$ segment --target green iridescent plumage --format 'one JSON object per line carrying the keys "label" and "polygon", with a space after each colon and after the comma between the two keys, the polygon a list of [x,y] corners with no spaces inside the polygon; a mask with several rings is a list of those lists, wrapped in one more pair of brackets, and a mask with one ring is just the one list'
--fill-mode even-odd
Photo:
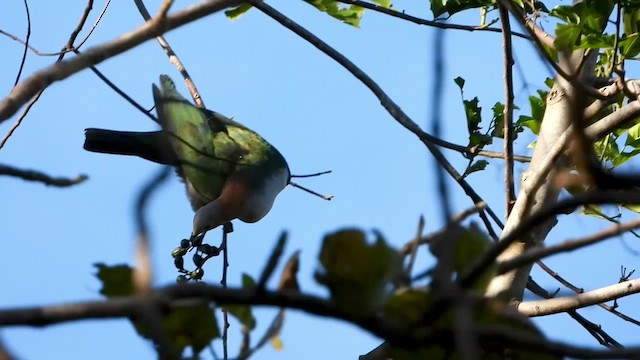
{"label": "green iridescent plumage", "polygon": [[278,150],[256,133],[242,125],[213,111],[197,108],[178,93],[172,80],[164,74],[160,78],[160,87],[153,86],[153,94],[162,131],[152,132],[124,132],[96,129],[86,129],[85,149],[96,152],[132,155],[136,155],[152,161],[173,165],[186,184],[188,196],[196,215],[194,219],[194,235],[205,231],[236,218],[248,222],[255,222],[267,214],[277,194],[289,183],[290,173],[286,161]]}

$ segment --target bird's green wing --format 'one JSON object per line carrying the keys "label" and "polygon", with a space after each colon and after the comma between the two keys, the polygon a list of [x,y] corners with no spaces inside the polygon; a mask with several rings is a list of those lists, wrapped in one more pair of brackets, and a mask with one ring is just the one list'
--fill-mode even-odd
{"label": "bird's green wing", "polygon": [[[232,120],[218,113],[209,110],[205,110],[208,120],[209,127],[215,132],[214,143],[215,155],[224,158],[236,158],[235,171],[248,171],[252,173],[262,173],[266,174],[285,167],[288,172],[288,166],[284,158],[277,149],[258,134],[245,126]],[[259,177],[254,180],[260,181]]]}
{"label": "bird's green wing", "polygon": [[168,133],[169,139],[178,159],[179,174],[192,186],[205,202],[214,200],[219,196],[226,179],[233,171],[233,163],[230,159],[217,157],[214,148],[215,139],[218,135],[212,131],[207,122],[207,118],[202,110],[194,106],[177,92],[174,82],[167,75],[160,75],[160,88],[153,86],[153,93],[159,120],[164,131]]}

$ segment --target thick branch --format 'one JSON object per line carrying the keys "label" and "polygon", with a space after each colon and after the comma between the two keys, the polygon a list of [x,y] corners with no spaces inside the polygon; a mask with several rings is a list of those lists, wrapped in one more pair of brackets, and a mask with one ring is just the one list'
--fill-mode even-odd
{"label": "thick branch", "polygon": [[[258,292],[254,289],[241,289],[223,288],[198,284],[170,286],[156,291],[152,299],[158,305],[167,308],[182,307],[200,303],[204,300],[218,304],[261,305],[294,308],[313,314],[343,320],[356,325],[369,332],[386,340],[393,345],[411,349],[421,346],[438,343],[453,346],[455,334],[449,330],[440,330],[428,329],[421,331],[403,327],[377,316],[357,318],[336,308],[331,302],[317,297],[288,292]],[[140,306],[148,304],[146,300],[139,297],[124,297],[100,301],[92,301],[42,307],[27,307],[0,311],[0,326],[44,326],[59,323],[78,320],[116,318],[129,317],[138,313]],[[476,325],[475,330],[479,341],[501,341],[506,345],[564,356],[595,359],[632,358],[640,354],[640,348],[611,349],[587,349],[550,341],[534,336],[530,333],[511,328],[507,329],[501,326],[490,326]]]}
{"label": "thick branch", "polygon": [[0,102],[0,123],[9,118],[14,114],[28,101],[40,91],[54,82],[62,80],[88,67],[99,63],[107,59],[124,52],[142,43],[168,31],[228,7],[238,5],[241,0],[210,0],[193,5],[166,17],[160,24],[154,21],[150,21],[138,28],[115,39],[101,45],[93,47],[73,59],[57,63],[39,71],[29,77],[13,88],[9,95]]}
{"label": "thick branch", "polygon": [[535,248],[528,251],[517,257],[498,264],[498,272],[503,273],[524,265],[532,263],[539,259],[552,255],[564,252],[568,252],[591,245],[633,229],[640,227],[640,219],[636,219],[625,223],[617,224],[600,232],[578,239],[565,241],[556,245],[542,248]]}
{"label": "thick branch", "polygon": [[518,310],[525,315],[533,317],[553,314],[581,308],[620,298],[640,292],[640,279],[634,279],[576,295],[576,296],[545,299],[544,300],[523,302],[518,305]]}

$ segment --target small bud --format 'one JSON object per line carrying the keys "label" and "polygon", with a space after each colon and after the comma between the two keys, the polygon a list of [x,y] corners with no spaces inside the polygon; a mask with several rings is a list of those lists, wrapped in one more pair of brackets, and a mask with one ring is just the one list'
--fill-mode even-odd
{"label": "small bud", "polygon": [[182,239],[180,243],[180,247],[184,249],[186,249],[190,247],[191,246],[191,242],[187,239]]}

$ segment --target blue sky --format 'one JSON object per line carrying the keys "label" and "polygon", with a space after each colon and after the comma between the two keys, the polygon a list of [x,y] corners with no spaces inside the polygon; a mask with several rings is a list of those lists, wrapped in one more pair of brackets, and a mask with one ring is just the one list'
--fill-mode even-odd
{"label": "blue sky", "polygon": [[[239,284],[241,272],[258,276],[277,237],[284,229],[290,233],[287,253],[302,249],[299,279],[303,290],[326,297],[326,291],[312,280],[322,235],[346,227],[381,230],[390,244],[400,247],[414,235],[420,214],[426,217],[426,233],[442,227],[433,174],[433,159],[416,137],[396,123],[367,89],[341,67],[300,38],[254,9],[235,22],[217,14],[168,33],[166,37],[187,67],[209,108],[230,116],[260,133],[284,154],[294,174],[333,169],[333,174],[298,182],[321,192],[337,196],[328,203],[291,187],[282,192],[268,217],[255,224],[236,223],[230,242],[230,284]],[[132,204],[141,185],[158,170],[159,166],[137,158],[89,153],[82,149],[84,128],[95,127],[121,130],[155,130],[156,125],[120,98],[88,70],[49,87],[19,129],[0,152],[0,162],[66,176],[88,174],[90,181],[69,189],[57,189],[0,176],[0,232],[5,247],[0,259],[5,273],[0,308],[100,299],[93,263],[132,263],[135,235]],[[431,105],[434,30],[367,11],[359,30],[340,23],[300,1],[273,5],[329,43],[368,73],[415,121],[427,128]],[[446,140],[462,144],[467,142],[465,119],[454,77],[466,78],[465,96],[479,96],[486,121],[495,102],[503,101],[502,46],[499,34],[449,31],[445,35],[446,46],[442,126]],[[1,337],[20,359],[59,358],[72,359],[153,358],[152,349],[125,320],[79,322],[38,329],[16,327],[1,330]],[[285,350],[277,352],[267,346],[255,358],[296,359],[354,358],[378,345],[379,340],[348,324],[289,311],[282,335]],[[149,211],[156,285],[171,284],[177,275],[169,252],[190,232],[192,215],[182,184],[174,176],[153,199]],[[620,264],[633,269],[639,261],[637,239],[627,235],[571,254],[551,258],[546,262],[562,275],[588,290],[617,282]],[[173,77],[186,95],[178,74],[154,40],[98,65],[109,78],[145,107],[152,107],[151,86],[163,72]],[[32,31],[31,44],[43,52],[56,52],[65,44],[86,4],[78,0],[66,3],[40,2],[31,4]],[[517,65],[527,77],[516,76],[516,101],[526,115],[528,94],[541,87],[549,72],[527,42],[515,39]],[[142,24],[133,2],[114,1],[86,46],[100,44]],[[499,214],[503,214],[503,164],[494,160],[484,173],[471,175],[468,180]],[[596,347],[595,341],[565,314],[536,320],[549,337]],[[563,216],[547,241],[554,243],[609,226],[600,220],[575,216]],[[637,329],[595,307],[579,311],[623,343],[637,341]],[[7,38],[0,38],[4,62],[0,70],[0,95],[8,94],[13,84],[23,47]],[[0,28],[23,38],[26,25],[21,1],[10,1],[0,13]],[[455,211],[466,209],[472,204],[455,183],[449,182]],[[23,74],[30,74],[56,60],[29,54]],[[394,7],[430,19],[426,5],[399,0]],[[640,299],[632,297],[619,301],[621,311],[640,317]],[[212,259],[205,268],[209,282],[219,282],[220,260]],[[551,292],[560,286],[537,268],[532,275]],[[276,309],[260,309],[258,334],[262,333]],[[515,144],[516,153],[528,155],[531,137],[524,136]],[[454,17],[455,22],[476,24],[480,14],[474,12]],[[460,172],[467,163],[458,153],[445,152]],[[231,326],[230,349],[236,349],[240,338],[238,326]],[[105,3],[97,1],[81,39]],[[432,261],[421,251],[417,268],[428,266]],[[218,243],[220,229],[208,235],[209,242]],[[14,120],[0,124],[3,137]],[[160,1],[147,2],[152,15]]]}

